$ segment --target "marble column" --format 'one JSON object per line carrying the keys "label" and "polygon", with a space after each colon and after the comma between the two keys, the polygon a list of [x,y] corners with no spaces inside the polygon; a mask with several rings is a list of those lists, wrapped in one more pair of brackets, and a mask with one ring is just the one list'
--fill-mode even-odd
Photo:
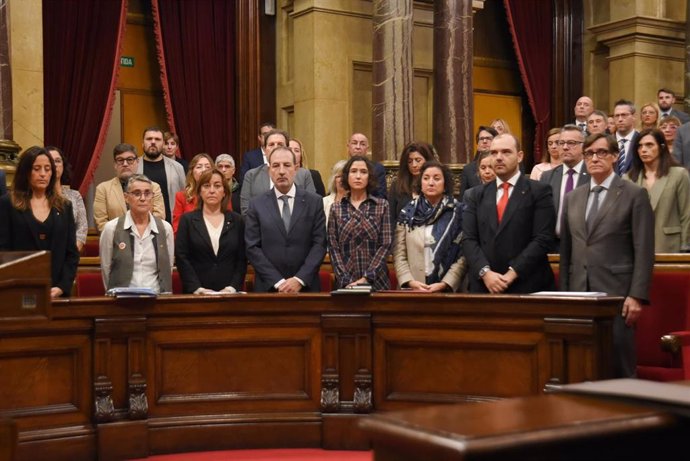
{"label": "marble column", "polygon": [[373,156],[376,161],[397,159],[405,144],[412,140],[413,132],[413,75],[412,52],[413,17],[413,0],[373,0],[373,25],[374,29],[373,46],[373,90],[372,94],[373,116]]}
{"label": "marble column", "polygon": [[472,0],[444,0],[434,2],[434,58],[433,143],[442,162],[450,164],[467,163],[473,159],[473,83],[472,79],[473,61]]}
{"label": "marble column", "polygon": [[9,166],[16,156],[19,149],[15,142],[12,140],[13,134],[12,111],[12,83],[11,74],[7,11],[8,7],[7,2],[0,3],[0,168],[4,169]]}

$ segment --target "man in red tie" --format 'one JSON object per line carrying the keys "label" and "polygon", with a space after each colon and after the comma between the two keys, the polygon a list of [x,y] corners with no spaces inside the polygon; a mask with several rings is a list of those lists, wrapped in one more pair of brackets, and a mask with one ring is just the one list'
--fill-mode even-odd
{"label": "man in red tie", "polygon": [[468,263],[469,291],[476,293],[526,293],[555,289],[554,277],[546,255],[554,240],[555,214],[550,186],[533,181],[520,173],[519,164],[523,157],[518,140],[512,134],[501,134],[492,141],[490,149],[493,167],[497,177],[495,181],[469,190],[465,195],[466,208],[463,218],[463,250]]}

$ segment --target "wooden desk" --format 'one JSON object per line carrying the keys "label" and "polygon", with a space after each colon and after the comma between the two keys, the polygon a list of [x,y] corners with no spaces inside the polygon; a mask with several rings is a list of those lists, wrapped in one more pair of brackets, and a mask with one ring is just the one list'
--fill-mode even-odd
{"label": "wooden desk", "polygon": [[687,450],[686,440],[690,425],[687,420],[663,411],[633,403],[578,395],[555,394],[511,399],[474,405],[437,406],[395,413],[374,415],[360,424],[372,442],[375,461],[397,461],[522,460],[645,460],[684,457]]}
{"label": "wooden desk", "polygon": [[49,459],[53,460],[122,459],[157,453],[236,448],[276,447],[368,448],[368,444],[356,422],[376,412],[407,409],[431,404],[484,401],[541,394],[548,383],[565,383],[608,378],[611,374],[611,323],[620,310],[622,298],[568,298],[555,297],[381,293],[370,296],[334,297],[327,294],[281,295],[250,294],[226,297],[202,296],[162,296],[157,299],[121,300],[103,297],[54,300],[50,320],[0,319],[0,415],[14,418],[19,430],[18,460]]}

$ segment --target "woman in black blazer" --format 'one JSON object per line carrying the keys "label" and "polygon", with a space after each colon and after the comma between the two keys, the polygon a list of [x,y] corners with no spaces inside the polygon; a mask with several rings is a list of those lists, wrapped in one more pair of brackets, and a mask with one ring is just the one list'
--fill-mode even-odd
{"label": "woman in black blazer", "polygon": [[0,251],[51,251],[51,297],[69,297],[79,261],[79,254],[77,249],[75,223],[71,203],[57,192],[56,185],[57,180],[55,163],[49,152],[42,148],[35,146],[28,149],[21,154],[14,179],[12,192],[0,198]]}
{"label": "woman in black blazer", "polygon": [[244,239],[244,223],[240,214],[227,210],[227,203],[230,198],[230,188],[222,173],[216,169],[202,173],[198,181],[196,193],[199,199],[197,209],[182,216],[180,220],[175,245],[176,264],[183,286],[183,293],[203,294],[213,292],[233,293],[242,290],[247,266]]}

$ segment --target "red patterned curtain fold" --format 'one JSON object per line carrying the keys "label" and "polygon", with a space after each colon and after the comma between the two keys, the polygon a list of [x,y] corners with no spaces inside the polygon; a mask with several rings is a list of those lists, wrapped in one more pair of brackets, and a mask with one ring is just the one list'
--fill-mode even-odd
{"label": "red patterned curtain fold", "polygon": [[152,0],[154,27],[169,127],[180,137],[180,149],[185,158],[190,159],[197,153],[206,152],[214,157],[221,153],[235,154],[235,31],[235,2],[226,0],[198,0],[193,2],[184,0]]}
{"label": "red patterned curtain fold", "polygon": [[72,163],[72,187],[85,195],[90,184],[99,161],[111,117],[119,65],[120,51],[126,19],[127,0],[43,0],[44,92],[44,128],[45,144],[61,147]]}
{"label": "red patterned curtain fold", "polygon": [[545,136],[550,127],[551,111],[552,53],[552,2],[547,0],[504,0],[507,17],[523,83],[526,90],[531,110],[535,121],[534,156],[535,164],[540,162],[545,141]]}

